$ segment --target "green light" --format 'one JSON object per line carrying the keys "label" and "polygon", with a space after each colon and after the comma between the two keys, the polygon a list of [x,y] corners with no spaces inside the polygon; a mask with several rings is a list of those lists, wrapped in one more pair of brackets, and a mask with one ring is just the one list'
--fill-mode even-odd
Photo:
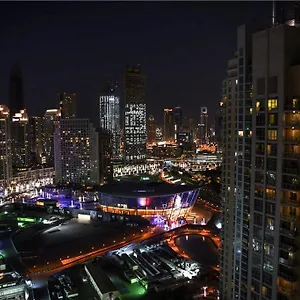
{"label": "green light", "polygon": [[34,218],[25,218],[19,217],[18,216],[17,221],[26,222],[36,222],[36,219]]}

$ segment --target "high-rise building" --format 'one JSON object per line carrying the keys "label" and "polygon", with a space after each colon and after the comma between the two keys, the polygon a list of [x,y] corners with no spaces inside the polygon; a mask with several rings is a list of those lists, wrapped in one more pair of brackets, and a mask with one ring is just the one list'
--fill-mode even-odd
{"label": "high-rise building", "polygon": [[203,144],[204,144],[207,142],[208,136],[208,114],[207,107],[201,107],[200,110],[200,122],[198,126],[198,134],[199,142]]}
{"label": "high-rise building", "polygon": [[125,72],[124,79],[125,112],[124,117],[124,129],[125,141],[124,145],[125,155],[125,161],[128,163],[137,163],[145,161],[146,157],[146,142],[147,138],[146,125],[146,79],[138,66],[134,68],[127,68]]}
{"label": "high-rise building", "polygon": [[4,105],[0,105],[0,180],[4,180],[9,181],[12,176],[12,166],[11,145],[11,141],[10,118],[9,108]]}
{"label": "high-rise building", "polygon": [[113,167],[111,163],[111,157],[112,159],[111,152],[111,137],[110,133],[104,130],[100,129],[97,130],[98,136],[98,158],[99,176],[99,180],[101,185],[109,182],[112,180],[113,172]]}
{"label": "high-rise building", "polygon": [[147,126],[147,142],[150,143],[155,143],[156,141],[156,123],[153,115],[150,115],[148,119]]}
{"label": "high-rise building", "polygon": [[61,114],[61,118],[65,119],[76,118],[76,94],[74,93],[71,93],[62,92],[57,95],[59,106],[59,107]]}
{"label": "high-rise building", "polygon": [[58,126],[55,131],[54,145],[55,147],[55,164],[56,180],[63,183],[67,182],[83,184],[100,184],[99,163],[99,138],[98,133],[88,119],[61,119]]}
{"label": "high-rise building", "polygon": [[248,289],[248,299],[300,299],[300,266],[299,262],[300,218],[300,179],[299,172],[300,162],[299,158],[300,150],[300,90],[299,86],[300,78],[300,28],[282,25],[253,34],[253,59],[252,63],[253,75],[253,109],[252,120],[253,128],[252,132],[251,183],[250,211],[248,276],[248,286],[252,286],[252,289]]}
{"label": "high-rise building", "polygon": [[116,89],[116,85],[108,84],[103,90],[100,96],[99,101],[100,128],[104,129],[104,130],[108,131],[111,137],[110,137],[112,156],[113,159],[120,159],[121,152],[120,151],[121,144],[120,129],[120,98],[117,94]]}
{"label": "high-rise building", "polygon": [[22,110],[18,113],[14,113],[16,114],[12,116],[11,129],[12,151],[12,164],[15,169],[20,169],[28,167],[30,162],[29,159],[29,154],[28,135],[29,131],[28,116],[26,110]]}
{"label": "high-rise building", "polygon": [[10,78],[9,97],[9,107],[11,116],[15,115],[15,113],[18,113],[25,108],[24,104],[24,100],[23,83],[21,72],[19,66],[15,65],[16,66],[13,66]]}
{"label": "high-rise building", "polygon": [[29,116],[28,131],[28,137],[29,157],[30,165],[34,165],[43,163],[42,162],[44,145],[44,133],[43,118],[41,117],[31,116],[30,118]]}
{"label": "high-rise building", "polygon": [[300,1],[273,1],[273,5],[272,20],[273,26],[276,26],[281,24],[285,24],[291,26],[299,26],[300,24]]}
{"label": "high-rise building", "polygon": [[54,166],[54,136],[55,130],[58,126],[61,116],[60,110],[58,109],[47,109],[44,115],[43,122],[43,152],[42,163],[47,165],[50,166]]}
{"label": "high-rise building", "polygon": [[163,133],[163,128],[159,126],[157,126],[156,129],[156,142],[160,142],[163,141],[163,136],[164,138]]}
{"label": "high-rise building", "polygon": [[174,116],[173,109],[169,108],[165,108],[164,111],[164,133],[163,131],[164,136],[164,140],[168,142],[174,142],[175,138],[175,129]]}
{"label": "high-rise building", "polygon": [[297,258],[299,254],[300,208],[300,179],[299,174],[300,130],[298,125],[300,121],[300,91],[298,83],[300,79],[300,28],[281,25],[259,32],[245,25],[238,29],[237,57],[232,62],[231,74],[224,82],[222,107],[223,129],[223,145],[222,214],[222,235],[220,285],[221,299],[299,299],[300,291],[300,283],[299,279],[300,267]]}
{"label": "high-rise building", "polygon": [[183,124],[183,117],[182,108],[177,106],[173,109],[174,121],[174,122],[175,140],[178,141],[178,135],[182,128],[181,128]]}

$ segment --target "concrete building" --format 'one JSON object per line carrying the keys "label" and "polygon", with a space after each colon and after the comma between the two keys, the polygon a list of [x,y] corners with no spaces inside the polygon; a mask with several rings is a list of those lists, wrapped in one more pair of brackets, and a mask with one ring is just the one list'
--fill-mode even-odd
{"label": "concrete building", "polygon": [[62,92],[57,95],[59,107],[61,114],[61,118],[66,119],[75,118],[76,116],[76,94],[74,93],[70,93]]}
{"label": "concrete building", "polygon": [[152,144],[156,142],[156,123],[154,118],[153,115],[150,115],[147,122],[147,142]]}
{"label": "concrete building", "polygon": [[54,133],[56,128],[58,127],[61,115],[60,110],[58,109],[47,109],[44,115],[43,124],[43,154],[42,163],[47,165],[50,166],[54,166]]}
{"label": "concrete building", "polygon": [[125,140],[124,147],[125,157],[125,162],[132,164],[145,161],[146,157],[146,142],[147,138],[146,121],[146,77],[141,72],[140,67],[136,67],[132,68],[127,68],[124,75],[124,83],[125,91],[124,89],[125,103],[124,126],[124,132]]}
{"label": "concrete building", "polygon": [[11,141],[10,118],[10,113],[8,108],[4,105],[0,105],[0,180],[5,180],[3,181],[8,182],[12,176],[12,166],[11,145]]}
{"label": "concrete building", "polygon": [[67,182],[85,184],[100,184],[99,165],[99,155],[98,134],[93,126],[88,119],[61,119],[59,126],[56,128],[54,142],[54,147],[56,180],[63,183]]}
{"label": "concrete building", "polygon": [[14,169],[27,168],[29,165],[29,152],[28,137],[29,129],[28,116],[26,110],[21,110],[20,112],[15,114],[12,116],[11,129],[12,151],[12,163]]}
{"label": "concrete building", "polygon": [[175,140],[175,129],[174,116],[173,109],[169,108],[165,108],[164,111],[164,133],[163,131],[164,137],[164,141],[169,142],[174,142]]}
{"label": "concrete building", "polygon": [[100,127],[110,133],[111,149],[112,158],[117,160],[121,158],[121,154],[120,150],[121,148],[120,125],[120,98],[116,92],[116,85],[108,84],[103,90],[99,98],[99,107]]}
{"label": "concrete building", "polygon": [[174,123],[175,139],[177,143],[179,139],[178,137],[179,131],[180,133],[183,125],[183,116],[182,107],[181,107],[178,106],[173,109],[174,121]]}

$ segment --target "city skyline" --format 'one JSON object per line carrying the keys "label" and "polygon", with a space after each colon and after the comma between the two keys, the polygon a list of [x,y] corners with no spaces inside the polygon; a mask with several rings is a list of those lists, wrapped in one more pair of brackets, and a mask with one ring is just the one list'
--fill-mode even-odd
{"label": "city skyline", "polygon": [[[225,18],[216,12],[214,23],[206,16],[214,3],[180,3],[134,4],[139,16],[137,21],[142,24],[129,34],[122,36],[122,31],[132,27],[134,21],[123,18],[130,9],[132,4],[126,3],[126,8],[120,3],[91,3],[87,4],[77,3],[68,4],[62,3],[51,4],[51,11],[47,13],[47,3],[43,3],[43,9],[38,3],[34,3],[30,13],[27,6],[19,10],[32,17],[30,23],[24,23],[23,15],[14,15],[16,8],[21,7],[22,3],[1,3],[1,12],[6,12],[2,19],[3,24],[0,35],[5,45],[0,52],[4,59],[0,73],[0,95],[4,104],[8,105],[8,84],[10,71],[15,62],[19,63],[23,79],[24,101],[29,115],[43,116],[44,110],[55,107],[57,92],[68,91],[77,93],[79,117],[88,117],[97,125],[96,108],[101,87],[110,79],[120,80],[126,64],[140,64],[144,74],[148,77],[147,95],[148,101],[148,112],[156,117],[158,125],[163,123],[163,107],[183,106],[184,113],[198,120],[199,114],[195,107],[208,106],[209,111],[214,111],[217,107],[220,96],[219,90],[228,56],[233,52],[234,28],[250,19],[244,11],[252,18],[257,15],[254,4],[226,2],[226,6],[233,8],[232,17],[228,16]],[[111,16],[112,10],[117,24],[102,33],[101,23]],[[271,12],[270,3],[261,3],[262,8],[259,14],[269,19]],[[107,11],[107,16],[96,18],[94,11]],[[78,17],[82,18],[84,26],[74,24]],[[132,47],[124,41],[133,39],[136,46]],[[40,30],[46,27],[50,30],[41,37]],[[205,59],[211,52],[216,54],[213,60]],[[80,44],[90,45],[88,54]],[[97,43],[93,41],[99,34],[104,37]],[[166,14],[171,6],[174,13],[171,17]],[[222,43],[222,51],[215,52]],[[175,24],[180,17],[180,28]],[[85,20],[90,13],[92,20]],[[26,48],[29,43],[35,47]],[[225,37],[220,33],[225,29]],[[214,40],[210,35],[219,37]],[[195,57],[199,58],[195,66]],[[53,23],[53,15],[57,21]],[[63,21],[68,19],[68,25]],[[212,115],[209,124],[214,119]],[[110,45],[103,48],[103,44]],[[226,26],[221,25],[225,22]]]}

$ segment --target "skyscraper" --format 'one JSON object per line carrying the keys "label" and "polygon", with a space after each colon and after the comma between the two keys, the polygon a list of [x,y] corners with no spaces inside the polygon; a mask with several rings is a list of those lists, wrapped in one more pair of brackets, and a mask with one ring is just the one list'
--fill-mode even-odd
{"label": "skyscraper", "polygon": [[15,113],[12,117],[11,129],[12,151],[12,163],[14,168],[17,169],[21,168],[25,168],[29,166],[29,154],[28,135],[29,131],[28,120],[28,116],[25,110],[21,110],[19,113]]}
{"label": "skyscraper", "polygon": [[32,116],[30,118],[29,116],[28,131],[29,155],[30,165],[32,165],[41,164],[42,162],[44,143],[44,134],[43,117]]}
{"label": "skyscraper", "polygon": [[44,115],[43,122],[43,154],[42,163],[47,165],[50,166],[54,166],[54,136],[55,130],[58,126],[61,116],[60,110],[58,109],[47,109]]}
{"label": "skyscraper", "polygon": [[155,143],[156,141],[156,123],[154,118],[153,115],[150,115],[148,119],[147,126],[147,142],[150,143]]}
{"label": "skyscraper", "polygon": [[76,94],[74,93],[72,93],[60,92],[57,97],[58,99],[59,107],[61,114],[61,118],[66,119],[75,118],[76,116]]}
{"label": "skyscraper", "polygon": [[183,117],[182,108],[177,106],[173,109],[174,121],[175,140],[178,141],[178,135],[180,131],[183,124]]}
{"label": "skyscraper", "polygon": [[248,286],[252,286],[252,290],[248,289],[248,299],[299,299],[300,295],[299,235],[300,229],[300,179],[299,172],[300,162],[299,158],[300,148],[300,90],[299,86],[300,78],[300,29],[282,25],[271,29],[264,30],[253,35],[253,99],[252,129],[251,176],[250,219],[249,235]]}
{"label": "skyscraper", "polygon": [[221,109],[223,124],[223,156],[222,203],[222,235],[220,285],[221,299],[299,299],[300,291],[299,271],[300,267],[297,258],[299,253],[300,189],[299,165],[300,117],[299,80],[300,82],[300,28],[279,25],[271,29],[259,31],[250,26],[242,26],[238,28],[237,51],[235,58],[229,62],[228,77],[223,84],[223,97]]}
{"label": "skyscraper", "polygon": [[16,113],[18,113],[25,108],[24,104],[23,83],[21,72],[19,66],[15,65],[16,66],[13,66],[10,78],[9,97],[9,107],[11,116],[12,116]]}
{"label": "skyscraper", "polygon": [[208,134],[208,114],[207,107],[201,107],[200,110],[200,122],[198,127],[199,133],[199,139],[200,143],[204,143],[203,144],[207,142]]}
{"label": "skyscraper", "polygon": [[0,105],[0,180],[4,180],[8,181],[12,176],[12,167],[11,146],[11,140],[10,119],[9,108],[3,105]]}
{"label": "skyscraper", "polygon": [[124,77],[124,84],[125,92],[124,90],[125,102],[124,126],[125,144],[124,142],[125,153],[125,161],[128,163],[137,163],[145,161],[146,157],[146,141],[147,137],[146,126],[146,79],[144,75],[142,75],[139,66],[134,68],[127,68]]}
{"label": "skyscraper", "polygon": [[273,14],[272,18],[273,26],[276,26],[281,24],[285,24],[291,26],[299,26],[300,24],[300,1],[273,1]]}
{"label": "skyscraper", "polygon": [[164,140],[168,142],[174,142],[175,138],[175,129],[174,116],[173,109],[169,108],[165,108],[164,111],[164,131],[163,129]]}
{"label": "skyscraper", "polygon": [[67,182],[85,184],[100,184],[99,159],[99,136],[94,127],[88,119],[61,119],[58,127],[56,128],[54,141],[55,149],[55,164],[56,180],[63,183]]}
{"label": "skyscraper", "polygon": [[99,102],[100,129],[101,128],[109,132],[110,136],[111,148],[112,159],[120,159],[120,145],[121,141],[120,136],[120,98],[116,92],[116,85],[108,84],[103,90],[100,96]]}

